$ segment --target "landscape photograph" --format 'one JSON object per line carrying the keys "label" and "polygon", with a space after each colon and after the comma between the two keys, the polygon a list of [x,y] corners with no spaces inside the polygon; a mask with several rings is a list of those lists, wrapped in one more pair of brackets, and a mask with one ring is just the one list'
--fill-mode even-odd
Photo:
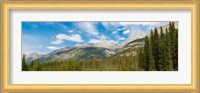
{"label": "landscape photograph", "polygon": [[21,70],[24,71],[178,71],[178,21],[87,21],[65,21],[61,22],[55,21],[23,21],[22,24],[22,36],[21,34],[22,45]]}

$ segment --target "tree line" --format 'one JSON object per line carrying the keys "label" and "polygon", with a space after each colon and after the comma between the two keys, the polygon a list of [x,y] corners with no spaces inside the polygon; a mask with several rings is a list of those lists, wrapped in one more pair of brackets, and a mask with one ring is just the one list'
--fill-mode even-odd
{"label": "tree line", "polygon": [[138,64],[137,56],[124,56],[124,54],[122,54],[122,56],[117,55],[117,56],[109,58],[102,60],[95,59],[91,60],[79,61],[71,59],[69,60],[54,61],[48,62],[41,62],[38,60],[33,61],[29,64],[26,64],[24,57],[23,59],[24,59],[22,63],[23,64],[22,67],[23,68],[22,71],[138,71],[139,69],[137,64]]}
{"label": "tree line", "polygon": [[156,28],[152,30],[151,31],[150,35],[145,37],[143,43],[138,44],[138,45],[126,50],[124,50],[117,54],[105,59],[96,59],[81,61],[76,60],[72,59],[56,61],[46,62],[41,62],[38,60],[33,61],[29,64],[26,63],[25,55],[23,55],[22,62],[22,71],[177,71],[178,69],[178,29],[176,29],[174,22],[169,22],[169,27],[165,29],[161,26],[159,30]]}
{"label": "tree line", "polygon": [[[169,24],[169,28],[163,29],[161,25],[160,29],[160,33],[159,33],[157,28],[156,28],[153,30],[151,30],[150,36],[146,36],[145,38],[145,42],[144,47],[139,49],[139,60],[141,64],[140,65],[144,70],[149,71],[177,71],[178,69],[178,29],[176,29],[174,22],[170,22]],[[164,32],[165,29],[165,34]]]}

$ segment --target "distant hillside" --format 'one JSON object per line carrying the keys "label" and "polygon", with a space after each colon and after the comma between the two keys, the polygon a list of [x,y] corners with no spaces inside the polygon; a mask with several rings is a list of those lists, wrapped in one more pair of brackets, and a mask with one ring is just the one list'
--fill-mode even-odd
{"label": "distant hillside", "polygon": [[[48,62],[58,60],[66,60],[70,59],[82,61],[85,60],[99,59],[103,59],[112,55],[116,53],[116,51],[110,49],[97,47],[74,47],[70,48],[64,48],[57,50],[54,51],[48,54],[42,56],[36,59],[42,62]],[[31,58],[27,58],[28,61]]]}

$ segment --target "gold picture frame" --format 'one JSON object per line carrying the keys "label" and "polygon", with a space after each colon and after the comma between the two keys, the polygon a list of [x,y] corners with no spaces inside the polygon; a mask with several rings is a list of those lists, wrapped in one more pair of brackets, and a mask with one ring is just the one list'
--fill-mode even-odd
{"label": "gold picture frame", "polygon": [[[198,59],[199,61],[198,54],[198,40],[198,6],[198,2],[113,2],[95,2],[90,1],[86,2],[2,2],[2,21],[1,44],[2,50],[1,54],[2,58],[1,60],[2,64],[2,89],[3,91],[16,92],[29,91],[34,92],[38,91],[49,92],[85,92],[132,92],[134,91],[147,92],[151,91],[156,92],[156,91],[163,92],[171,91],[176,92],[194,92],[198,91]],[[191,84],[10,84],[10,63],[9,65],[10,60],[10,56],[9,55],[10,51],[9,46],[10,48],[10,32],[9,34],[10,26],[10,10],[16,10],[18,9],[22,10],[41,9],[49,9],[47,10],[56,9],[70,9],[75,10],[88,9],[92,10],[93,9],[100,9],[104,10],[108,9],[119,10],[129,10],[133,9],[146,10],[169,10],[167,9],[174,10],[184,10],[186,9],[191,11],[191,23],[192,39],[191,43],[192,49],[191,53],[192,58],[191,62],[192,66],[191,73],[191,77],[192,81]]]}

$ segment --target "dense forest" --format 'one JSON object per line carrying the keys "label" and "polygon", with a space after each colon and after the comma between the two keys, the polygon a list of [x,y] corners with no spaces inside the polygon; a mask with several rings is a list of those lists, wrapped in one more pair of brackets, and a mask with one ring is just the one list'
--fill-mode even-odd
{"label": "dense forest", "polygon": [[[105,59],[101,59],[83,60],[79,61],[74,59],[63,60],[47,62],[40,62],[40,60],[34,60],[29,65],[26,61],[25,55],[23,55],[22,60],[22,71],[177,71],[178,69],[178,29],[175,28],[174,22],[169,22],[169,27],[165,29],[161,26],[158,32],[158,28],[152,29],[150,35],[147,35],[143,40],[142,38],[143,42],[134,47],[126,50],[120,51],[120,52]],[[135,51],[135,54],[131,52]]]}

